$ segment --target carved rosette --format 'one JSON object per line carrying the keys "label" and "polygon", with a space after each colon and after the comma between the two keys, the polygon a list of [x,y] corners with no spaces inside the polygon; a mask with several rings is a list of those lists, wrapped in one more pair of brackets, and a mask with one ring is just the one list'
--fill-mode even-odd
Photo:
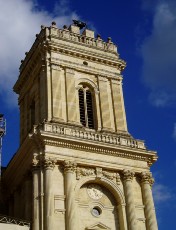
{"label": "carved rosette", "polygon": [[149,183],[150,185],[151,186],[152,186],[154,182],[154,178],[152,177],[152,173],[150,172],[141,172],[140,177],[141,175],[141,182],[144,183]]}
{"label": "carved rosette", "polygon": [[76,169],[77,163],[73,161],[65,160],[64,163],[64,172],[72,172],[72,173],[76,171]]}
{"label": "carved rosette", "polygon": [[43,165],[45,169],[48,169],[53,170],[55,166],[56,160],[49,158],[45,158],[43,161]]}
{"label": "carved rosette", "polygon": [[132,181],[134,176],[134,172],[129,170],[124,169],[123,172],[123,178],[124,180],[128,180]]}

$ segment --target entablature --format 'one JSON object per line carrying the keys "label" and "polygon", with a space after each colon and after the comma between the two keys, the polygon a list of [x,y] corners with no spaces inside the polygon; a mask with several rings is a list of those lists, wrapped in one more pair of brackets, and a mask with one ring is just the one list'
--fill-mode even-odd
{"label": "entablature", "polygon": [[61,146],[63,147],[83,150],[84,151],[91,151],[107,155],[111,155],[131,159],[145,161],[147,162],[149,166],[153,164],[157,159],[157,152],[147,150],[145,146],[144,141],[134,139],[127,133],[122,132],[116,133],[110,133],[92,130],[88,129],[78,128],[71,126],[53,123],[48,123],[46,122],[38,126],[37,126],[31,135],[38,136],[39,140],[41,138],[45,145]]}
{"label": "entablature", "polygon": [[88,74],[96,75],[100,75],[107,78],[111,78],[117,80],[117,79],[122,80],[122,75],[116,72],[111,71],[103,69],[101,69],[91,66],[87,65],[84,65],[70,61],[66,60],[60,60],[56,58],[52,58],[50,64],[52,69],[65,68],[63,69],[71,68],[75,70],[76,71],[82,72]]}

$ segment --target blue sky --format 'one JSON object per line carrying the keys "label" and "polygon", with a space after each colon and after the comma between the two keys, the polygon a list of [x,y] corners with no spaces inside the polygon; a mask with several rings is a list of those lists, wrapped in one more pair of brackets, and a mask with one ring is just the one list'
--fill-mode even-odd
{"label": "blue sky", "polygon": [[126,111],[129,132],[136,138],[145,140],[148,149],[157,150],[159,157],[158,162],[152,166],[152,171],[156,181],[153,189],[157,213],[159,228],[161,230],[172,229],[175,222],[176,202],[176,185],[175,181],[176,173],[176,159],[175,155],[176,135],[176,57],[176,0],[125,0],[95,1],[91,0],[87,1],[69,0],[58,1],[52,0],[12,0],[0,0],[0,25],[1,29],[0,44],[0,101],[1,103],[0,112],[5,115],[7,122],[7,133],[3,141],[3,153],[2,160],[4,167],[8,163],[14,153],[17,151],[19,142],[19,115],[16,95],[12,92],[12,88],[18,76],[18,69],[20,64],[20,60],[24,58],[24,54],[30,47],[35,38],[35,34],[39,33],[41,24],[49,26],[53,20],[57,22],[58,27],[71,24],[71,20],[76,18],[87,22],[88,26],[100,34],[105,41],[108,36],[112,37],[112,41],[117,44],[120,57],[127,62],[127,67],[123,73],[124,77],[123,85]]}

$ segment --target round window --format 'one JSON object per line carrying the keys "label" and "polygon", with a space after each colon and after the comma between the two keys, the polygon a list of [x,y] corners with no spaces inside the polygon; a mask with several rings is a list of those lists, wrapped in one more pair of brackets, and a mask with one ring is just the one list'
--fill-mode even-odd
{"label": "round window", "polygon": [[94,207],[92,210],[92,214],[96,217],[100,216],[101,214],[101,209],[98,207]]}

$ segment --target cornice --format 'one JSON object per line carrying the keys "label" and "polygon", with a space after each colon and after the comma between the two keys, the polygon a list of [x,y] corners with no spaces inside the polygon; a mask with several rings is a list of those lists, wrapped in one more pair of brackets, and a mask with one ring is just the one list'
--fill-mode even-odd
{"label": "cornice", "polygon": [[113,57],[108,55],[107,53],[103,54],[96,53],[79,48],[75,48],[70,45],[65,45],[57,43],[52,43],[51,41],[48,45],[48,47],[50,50],[51,51],[59,53],[66,54],[71,56],[75,56],[75,57],[84,59],[84,60],[96,62],[104,65],[111,66],[118,68],[122,71],[126,66],[126,62],[119,58],[115,56]]}

